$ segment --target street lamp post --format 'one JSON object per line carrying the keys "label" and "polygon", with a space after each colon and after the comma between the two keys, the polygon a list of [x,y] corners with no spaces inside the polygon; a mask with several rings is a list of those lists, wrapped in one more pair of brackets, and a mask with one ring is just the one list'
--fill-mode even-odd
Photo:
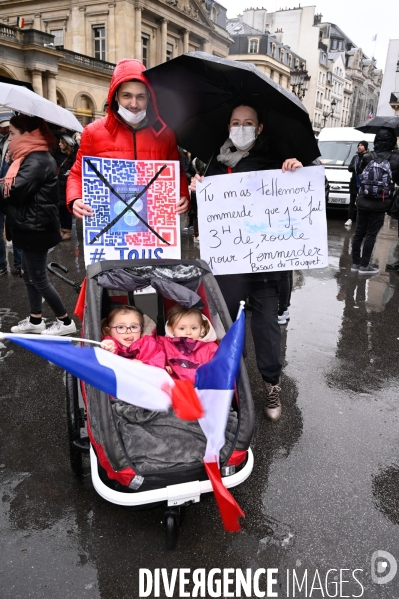
{"label": "street lamp post", "polygon": [[300,69],[297,65],[294,70],[290,72],[290,84],[292,88],[292,92],[301,100],[303,99],[309,86],[310,77],[307,70],[305,68],[305,64],[301,62]]}
{"label": "street lamp post", "polygon": [[323,129],[326,125],[326,122],[329,117],[334,115],[335,108],[337,104],[337,102],[335,98],[333,98],[331,102],[331,110],[329,111],[323,111]]}

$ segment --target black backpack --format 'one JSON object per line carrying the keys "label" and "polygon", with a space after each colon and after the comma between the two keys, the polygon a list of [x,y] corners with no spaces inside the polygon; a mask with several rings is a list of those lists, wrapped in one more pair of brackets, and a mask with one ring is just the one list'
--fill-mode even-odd
{"label": "black backpack", "polygon": [[392,196],[394,186],[392,180],[392,173],[391,166],[388,159],[391,156],[379,158],[375,152],[371,152],[371,159],[363,171],[360,176],[360,187],[359,194],[369,199],[383,200],[388,199]]}

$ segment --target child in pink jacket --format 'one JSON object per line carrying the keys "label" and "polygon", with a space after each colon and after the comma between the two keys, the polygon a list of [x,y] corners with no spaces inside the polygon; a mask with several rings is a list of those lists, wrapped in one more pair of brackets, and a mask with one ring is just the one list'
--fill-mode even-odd
{"label": "child in pink jacket", "polygon": [[118,305],[111,309],[107,317],[102,322],[102,331],[103,339],[101,343],[101,347],[106,350],[126,358],[140,361],[146,364],[165,369],[165,355],[163,349],[153,336],[147,335],[143,335],[144,317],[142,312],[137,308],[133,306]]}
{"label": "child in pink jacket", "polygon": [[218,348],[216,341],[216,333],[209,320],[197,308],[185,308],[177,304],[169,311],[166,325],[165,337],[158,337],[159,343],[163,346],[166,358],[166,368],[173,379],[190,380],[194,385],[196,370],[199,366],[211,360]]}

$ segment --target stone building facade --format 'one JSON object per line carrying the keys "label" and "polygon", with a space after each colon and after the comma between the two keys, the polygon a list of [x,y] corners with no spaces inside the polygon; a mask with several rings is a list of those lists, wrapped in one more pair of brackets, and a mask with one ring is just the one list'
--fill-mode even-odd
{"label": "stone building facade", "polygon": [[377,68],[375,59],[367,57],[361,48],[356,45],[338,26],[332,23],[320,23],[320,37],[324,43],[328,46],[329,52],[342,55],[345,65],[345,76],[352,81],[352,98],[347,126],[353,127],[366,120],[369,115],[376,115],[379,97],[382,81],[382,70]]}
{"label": "stone building facade", "polygon": [[[315,13],[315,6],[300,6],[269,12],[263,8],[249,8],[235,19],[250,27],[257,29],[270,38],[276,35],[276,40],[304,61],[310,77],[309,88],[302,101],[308,111],[316,136],[324,126],[354,126],[365,120],[372,110],[375,115],[382,78],[382,71],[376,68],[375,60],[366,56],[336,24],[322,22],[322,15]],[[239,58],[235,53],[231,58]],[[234,40],[233,34],[228,24],[230,32]],[[230,48],[230,55],[235,46]]]}
{"label": "stone building facade", "polygon": [[254,64],[274,81],[284,87],[290,90],[290,71],[297,66],[304,63],[306,67],[306,61],[291,50],[289,46],[282,44],[280,31],[273,34],[267,31],[261,31],[243,22],[238,18],[228,20],[227,29],[233,41],[229,51],[229,58],[246,62],[250,62]]}
{"label": "stone building facade", "polygon": [[[202,50],[218,56],[227,56],[231,41],[226,28],[226,8],[212,0],[67,0],[27,0],[22,4],[17,0],[3,0],[0,5],[0,75],[32,83],[36,92],[72,111],[84,125],[103,115],[110,79],[116,62],[123,58],[138,58],[149,68],[189,51]],[[25,21],[24,30],[16,27],[17,17],[23,17]]]}
{"label": "stone building facade", "polygon": [[377,112],[377,116],[399,116],[399,39],[391,39],[389,42],[387,55],[383,79]]}

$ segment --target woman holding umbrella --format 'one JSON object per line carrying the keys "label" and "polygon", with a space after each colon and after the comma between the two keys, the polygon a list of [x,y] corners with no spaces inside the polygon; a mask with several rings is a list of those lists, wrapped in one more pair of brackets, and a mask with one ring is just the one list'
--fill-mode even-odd
{"label": "woman holding umbrella", "polygon": [[[280,347],[281,335],[278,317],[279,288],[282,276],[282,272],[271,272],[266,274],[244,274],[215,276],[219,285],[233,320],[236,318],[237,306],[240,300],[248,297],[252,308],[251,328],[254,341],[257,365],[263,379],[266,393],[264,408],[266,416],[275,422],[281,417],[280,384],[280,377],[282,366],[280,360]],[[294,171],[303,165],[296,158],[284,159],[280,158],[268,135],[261,135],[264,125],[261,111],[253,99],[239,101],[232,109],[227,128],[229,136],[217,152],[216,151],[204,176],[282,168],[283,172]],[[190,190],[196,191],[196,180],[203,180],[197,175],[191,182]]]}
{"label": "woman holding umbrella", "polygon": [[[47,275],[47,251],[61,241],[58,211],[58,187],[56,163],[49,150],[54,144],[55,139],[43,119],[20,114],[10,120],[9,151],[12,161],[7,173],[0,184],[0,200],[6,209],[7,220],[13,231],[13,239],[18,247],[22,249],[22,274],[27,290],[30,306],[30,315],[10,330],[15,333],[33,333],[57,335],[66,335],[77,332],[75,324],[70,318],[59,295],[50,282]],[[56,316],[56,320],[47,330],[42,319],[42,298],[44,298]]]}

